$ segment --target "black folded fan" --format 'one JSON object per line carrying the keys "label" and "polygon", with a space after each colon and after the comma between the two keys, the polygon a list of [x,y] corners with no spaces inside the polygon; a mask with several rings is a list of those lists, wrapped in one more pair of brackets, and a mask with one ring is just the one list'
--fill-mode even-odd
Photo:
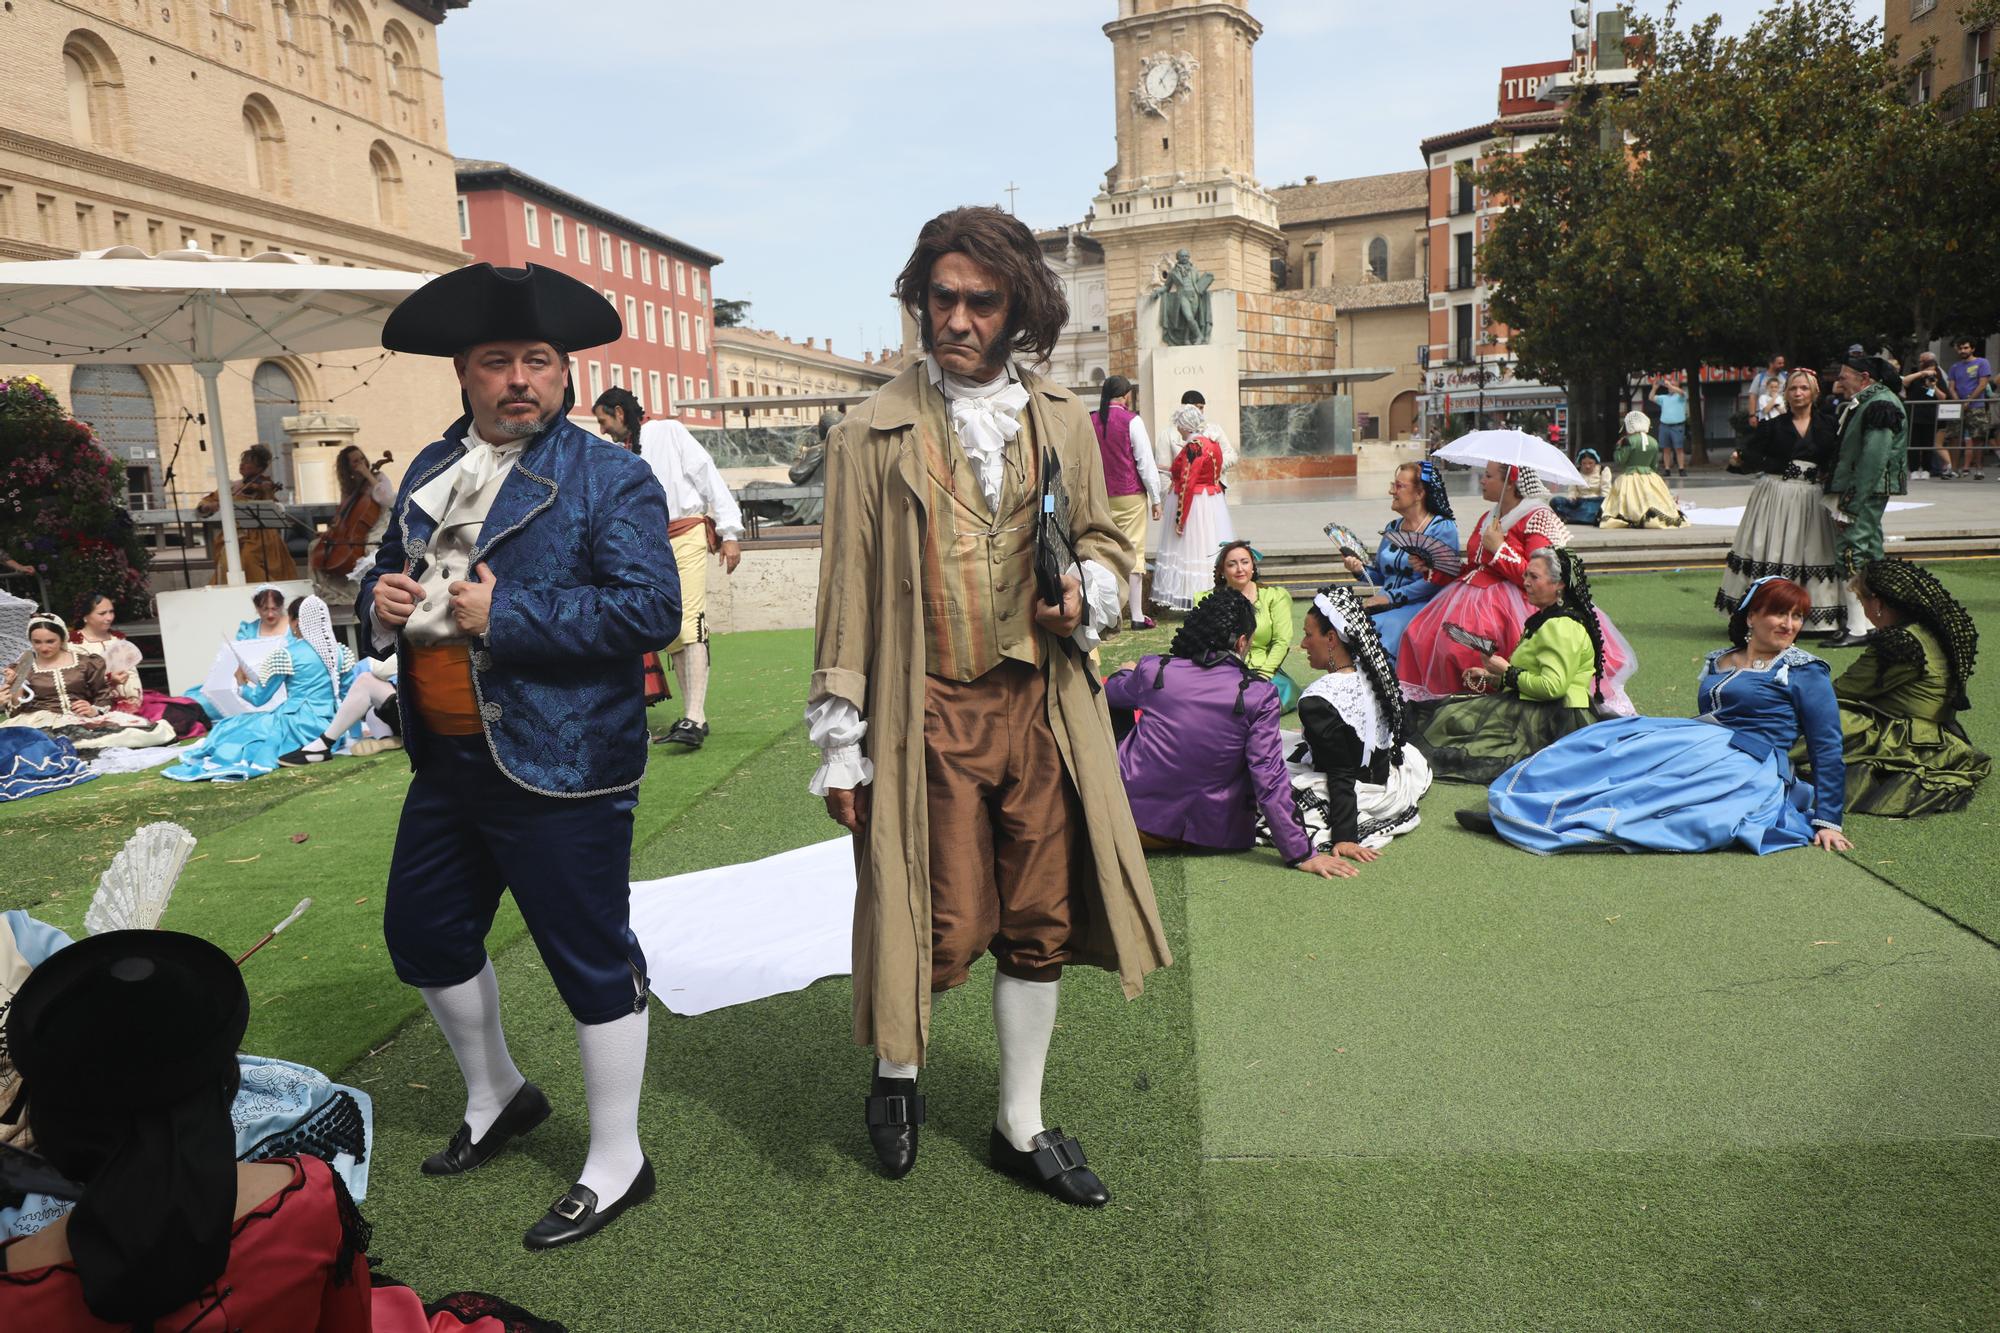
{"label": "black folded fan", "polygon": [[[1063,601],[1062,577],[1080,562],[1071,536],[1070,501],[1062,482],[1059,463],[1052,450],[1043,454],[1041,494],[1035,519],[1035,574],[1038,597],[1049,606],[1060,609]],[[1087,603],[1083,611],[1083,624],[1090,623]]]}

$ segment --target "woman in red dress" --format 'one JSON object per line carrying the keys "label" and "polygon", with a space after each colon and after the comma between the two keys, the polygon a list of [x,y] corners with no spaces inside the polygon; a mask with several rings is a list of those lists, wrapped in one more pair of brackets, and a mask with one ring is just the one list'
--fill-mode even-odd
{"label": "woman in red dress", "polygon": [[492,1297],[461,1294],[427,1308],[408,1288],[370,1278],[367,1227],[337,1176],[317,1157],[237,1163],[229,1112],[237,1081],[235,1051],[248,1019],[248,994],[229,956],[198,937],[162,931],[112,931],[64,947],[28,975],[8,1012],[6,1034],[39,1151],[53,1169],[82,1186],[75,1209],[46,1228],[0,1247],[0,1327],[54,1333],[123,1329],[280,1330],[298,1333],[545,1333],[559,1328]]}
{"label": "woman in red dress", "polygon": [[1209,433],[1200,409],[1185,405],[1176,412],[1172,421],[1180,440],[1171,468],[1174,507],[1171,524],[1166,526],[1159,539],[1154,568],[1153,601],[1180,611],[1189,611],[1197,597],[1214,587],[1214,564],[1219,548],[1236,537],[1225,498],[1223,451]]}
{"label": "woman in red dress", "polygon": [[[1520,588],[1529,557],[1538,549],[1567,546],[1570,533],[1548,505],[1549,491],[1532,469],[1488,463],[1481,481],[1482,497],[1494,504],[1474,525],[1467,545],[1465,570],[1453,581],[1431,571],[1430,580],[1447,585],[1406,628],[1398,656],[1398,673],[1406,698],[1420,703],[1438,700],[1466,692],[1465,672],[1482,664],[1490,653],[1511,656],[1532,609]],[[1633,710],[1621,686],[1637,666],[1629,645],[1599,610],[1605,648],[1604,710],[1627,715]],[[1490,649],[1462,643],[1447,632],[1447,625],[1492,642]]]}

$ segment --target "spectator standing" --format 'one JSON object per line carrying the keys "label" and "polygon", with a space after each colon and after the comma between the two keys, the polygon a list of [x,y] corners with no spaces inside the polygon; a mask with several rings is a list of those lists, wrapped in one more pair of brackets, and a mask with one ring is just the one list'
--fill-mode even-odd
{"label": "spectator standing", "polygon": [[1974,479],[1984,479],[1982,453],[1991,433],[1991,411],[1985,401],[1992,383],[1992,366],[1986,358],[1976,355],[1973,341],[1970,337],[1958,339],[1955,346],[1958,359],[1947,371],[1954,398],[1962,402],[1959,435],[1963,447],[1958,472]]}
{"label": "spectator standing", "polygon": [[1676,380],[1668,379],[1657,396],[1660,412],[1659,425],[1663,475],[1673,475],[1672,470],[1678,467],[1678,477],[1686,479],[1686,427],[1688,408],[1688,397]]}
{"label": "spectator standing", "polygon": [[1912,479],[1930,479],[1932,465],[1936,464],[1936,475],[1943,479],[1953,479],[1959,474],[1952,468],[1950,454],[1937,447],[1938,404],[1951,398],[1950,386],[1932,351],[1919,353],[1918,368],[1903,377],[1903,394],[1910,420],[1910,445],[1915,469],[1911,472]]}
{"label": "spectator standing", "polygon": [[1750,422],[1754,425],[1766,420],[1785,416],[1787,412],[1784,393],[1787,380],[1787,361],[1782,355],[1772,356],[1767,369],[1756,372],[1750,387]]}

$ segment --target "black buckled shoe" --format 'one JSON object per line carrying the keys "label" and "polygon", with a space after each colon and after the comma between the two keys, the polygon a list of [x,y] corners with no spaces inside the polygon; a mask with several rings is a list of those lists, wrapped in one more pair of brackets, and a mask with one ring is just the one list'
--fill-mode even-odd
{"label": "black buckled shoe", "polygon": [[1867,634],[1856,634],[1851,631],[1847,631],[1836,637],[1820,640],[1819,647],[1839,649],[1858,648],[1866,645],[1870,639]]}
{"label": "black buckled shoe", "polygon": [[706,723],[696,723],[684,717],[674,723],[668,731],[654,740],[654,744],[678,744],[690,750],[698,750],[709,736],[709,729]]}
{"label": "black buckled shoe", "polygon": [[1456,822],[1462,827],[1473,832],[1497,836],[1497,829],[1489,811],[1485,809],[1462,809],[1455,812]]}
{"label": "black buckled shoe", "polygon": [[511,1140],[539,1126],[551,1113],[550,1105],[541,1090],[531,1082],[524,1082],[481,1139],[474,1143],[468,1126],[463,1121],[447,1146],[424,1160],[420,1168],[425,1175],[442,1176],[461,1174],[485,1164]]}
{"label": "black buckled shoe", "polygon": [[925,1121],[925,1099],[917,1093],[915,1080],[892,1079],[876,1074],[871,1092],[864,1100],[866,1123],[871,1143],[888,1179],[901,1179],[914,1168],[918,1146],[918,1129]]}
{"label": "black buckled shoe", "polygon": [[656,1177],[649,1159],[642,1158],[642,1165],[632,1184],[617,1201],[600,1207],[595,1192],[579,1184],[573,1185],[554,1203],[546,1214],[525,1233],[523,1243],[529,1250],[546,1250],[585,1239],[607,1226],[629,1208],[652,1197],[656,1189]]}
{"label": "black buckled shoe", "polygon": [[1081,1145],[1054,1126],[1034,1136],[1031,1149],[1025,1152],[1014,1147],[996,1127],[990,1136],[990,1162],[993,1168],[1007,1175],[1020,1179],[1065,1203],[1082,1207],[1102,1207],[1110,1200],[1107,1188],[1088,1167]]}

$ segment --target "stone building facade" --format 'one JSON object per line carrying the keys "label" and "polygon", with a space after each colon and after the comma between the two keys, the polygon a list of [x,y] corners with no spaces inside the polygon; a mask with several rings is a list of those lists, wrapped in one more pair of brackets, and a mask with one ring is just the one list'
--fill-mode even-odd
{"label": "stone building facade", "polygon": [[[830,339],[808,338],[802,343],[767,330],[730,327],[714,331],[718,399],[739,399],[871,394],[902,368],[899,353],[866,351],[860,360],[833,352]],[[725,409],[728,424],[758,427],[808,426],[817,422],[824,406],[777,404],[750,407],[747,422],[742,409]]]}
{"label": "stone building facade", "polygon": [[[0,259],[48,259],[124,244],[152,253],[195,248],[242,257],[272,249],[303,254],[322,264],[440,272],[461,265],[437,46],[439,25],[460,0],[14,0],[0,16]],[[282,355],[230,366],[221,383],[225,433],[232,453],[257,440],[271,446],[290,501],[331,499],[333,454],[348,441],[395,454],[392,475],[459,413],[455,382],[437,361],[360,350],[311,356]],[[193,373],[184,368],[64,366],[0,367],[0,376],[27,368],[42,376],[125,462],[135,508],[165,501],[163,477],[179,446],[172,496],[187,500],[214,488],[214,463],[201,448],[203,399]]]}
{"label": "stone building facade", "polygon": [[1946,115],[1954,117],[2000,104],[1995,79],[1996,42],[2000,40],[2000,26],[1990,21],[1975,26],[1967,20],[1975,0],[1884,0],[1884,37],[1897,39],[1900,58],[1912,61],[1928,43],[1932,46],[1933,67],[1912,74],[1912,94],[1917,100],[1941,102]]}
{"label": "stone building facade", "polygon": [[460,234],[466,255],[501,266],[521,267],[531,263],[559,270],[601,291],[620,313],[625,335],[613,344],[587,350],[570,359],[577,403],[572,416],[594,430],[591,406],[608,386],[631,388],[651,415],[681,418],[690,426],[720,425],[719,416],[705,408],[683,408],[684,403],[709,397],[715,377],[715,355],[711,343],[712,297],[711,274],[722,258],[542,181],[501,162],[459,159],[456,165]]}
{"label": "stone building facade", "polygon": [[1274,188],[1286,250],[1284,289],[1331,307],[1346,366],[1391,368],[1391,378],[1352,385],[1357,439],[1404,439],[1414,433],[1423,383],[1421,349],[1428,339],[1425,275],[1428,239],[1428,172],[1417,170],[1330,181],[1308,176],[1303,184]]}

